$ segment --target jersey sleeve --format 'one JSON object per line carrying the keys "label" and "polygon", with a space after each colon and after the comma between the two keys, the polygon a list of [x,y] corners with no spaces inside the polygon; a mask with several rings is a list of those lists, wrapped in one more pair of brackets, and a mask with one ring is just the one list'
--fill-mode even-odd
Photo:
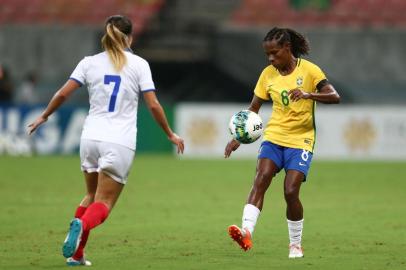
{"label": "jersey sleeve", "polygon": [[86,82],[86,72],[88,64],[88,57],[85,57],[80,61],[72,73],[69,79],[73,80],[80,84],[81,86],[85,84]]}
{"label": "jersey sleeve", "polygon": [[256,86],[254,90],[254,94],[258,97],[264,100],[268,100],[270,99],[269,95],[267,91],[267,81],[266,79],[267,69],[264,69],[261,74],[257,82]]}
{"label": "jersey sleeve", "polygon": [[325,74],[324,73],[318,66],[314,65],[311,70],[311,72],[313,79],[313,89],[317,90],[317,85],[318,85],[320,81],[327,79]]}
{"label": "jersey sleeve", "polygon": [[140,71],[139,78],[139,82],[140,90],[143,92],[149,91],[153,91],[155,90],[155,86],[153,81],[151,72],[150,67],[147,61],[143,60],[145,61],[142,61],[142,65]]}

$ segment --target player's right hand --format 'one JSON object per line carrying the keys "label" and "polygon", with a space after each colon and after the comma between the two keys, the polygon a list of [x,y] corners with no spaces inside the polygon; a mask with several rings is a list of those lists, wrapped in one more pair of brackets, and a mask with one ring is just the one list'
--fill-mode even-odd
{"label": "player's right hand", "polygon": [[226,158],[228,158],[231,154],[233,151],[237,150],[240,145],[240,143],[236,140],[232,139],[227,145],[225,149],[224,156]]}
{"label": "player's right hand", "polygon": [[172,133],[168,138],[171,142],[177,146],[177,151],[178,155],[179,153],[183,154],[184,150],[184,140],[179,136],[175,133]]}
{"label": "player's right hand", "polygon": [[30,135],[42,124],[47,121],[47,118],[45,118],[41,116],[39,117],[32,123],[28,125],[28,134]]}

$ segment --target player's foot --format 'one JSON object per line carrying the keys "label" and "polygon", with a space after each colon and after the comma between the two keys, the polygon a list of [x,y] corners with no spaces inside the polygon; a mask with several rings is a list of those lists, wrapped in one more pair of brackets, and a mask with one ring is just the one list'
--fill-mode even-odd
{"label": "player's foot", "polygon": [[299,245],[291,244],[289,247],[289,258],[303,258],[304,256],[302,247]]}
{"label": "player's foot", "polygon": [[241,229],[237,226],[236,225],[232,225],[228,227],[228,232],[231,238],[238,243],[241,248],[245,251],[246,251],[252,248],[252,246],[251,233],[247,230],[249,229]]}
{"label": "player's foot", "polygon": [[70,257],[68,259],[67,257],[66,264],[69,266],[91,266],[92,264],[91,262],[85,259],[85,257],[83,257],[79,260],[75,260],[74,258]]}
{"label": "player's foot", "polygon": [[62,252],[64,257],[67,258],[72,257],[78,249],[81,238],[82,233],[83,231],[82,226],[82,222],[80,219],[76,218],[71,221],[69,231],[63,245]]}

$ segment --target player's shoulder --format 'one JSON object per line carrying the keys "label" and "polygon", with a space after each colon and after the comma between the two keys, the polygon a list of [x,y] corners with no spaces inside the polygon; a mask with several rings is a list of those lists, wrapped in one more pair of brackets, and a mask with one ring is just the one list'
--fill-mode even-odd
{"label": "player's shoulder", "polygon": [[88,64],[94,61],[100,61],[100,59],[102,59],[108,56],[107,55],[105,52],[99,52],[101,53],[97,53],[93,55],[84,56],[81,61],[82,62],[85,64]]}
{"label": "player's shoulder", "polygon": [[147,64],[148,66],[148,64],[147,60],[137,55],[132,52],[128,51],[125,52],[125,53],[127,57],[127,59],[131,62],[135,63],[144,64],[144,65]]}
{"label": "player's shoulder", "polygon": [[272,65],[269,65],[263,69],[262,74],[266,75],[268,77],[273,76],[277,76],[279,74],[276,68]]}
{"label": "player's shoulder", "polygon": [[319,66],[309,60],[301,58],[299,58],[298,61],[298,66],[304,69],[311,71],[316,71],[321,70]]}
{"label": "player's shoulder", "polygon": [[83,59],[91,60],[92,59],[102,58],[107,56],[107,54],[104,50],[103,52],[101,52],[91,55],[85,56]]}

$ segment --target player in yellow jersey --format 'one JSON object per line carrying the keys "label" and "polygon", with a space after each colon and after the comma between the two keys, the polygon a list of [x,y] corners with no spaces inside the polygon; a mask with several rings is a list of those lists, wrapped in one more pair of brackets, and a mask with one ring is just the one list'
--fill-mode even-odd
{"label": "player in yellow jersey", "polygon": [[[315,121],[314,117],[316,101],[323,103],[339,103],[340,97],[319,67],[311,62],[300,57],[309,53],[309,42],[299,33],[289,28],[274,28],[268,32],[263,41],[263,47],[270,63],[263,71],[258,80],[251,103],[248,109],[257,113],[265,101],[273,101],[273,109],[271,117],[265,128],[263,141],[259,150],[255,179],[246,204],[243,211],[242,228],[232,224],[228,229],[230,236],[246,251],[252,247],[252,236],[257,219],[263,206],[264,196],[273,178],[280,170],[284,169],[286,173],[284,181],[284,195],[287,205],[286,214],[290,241],[289,250],[289,258],[303,258],[303,250],[301,244],[303,225],[303,209],[299,196],[301,183],[305,181],[311,163],[315,141]],[[230,140],[225,149],[225,157],[227,158],[241,145],[235,140]]]}

